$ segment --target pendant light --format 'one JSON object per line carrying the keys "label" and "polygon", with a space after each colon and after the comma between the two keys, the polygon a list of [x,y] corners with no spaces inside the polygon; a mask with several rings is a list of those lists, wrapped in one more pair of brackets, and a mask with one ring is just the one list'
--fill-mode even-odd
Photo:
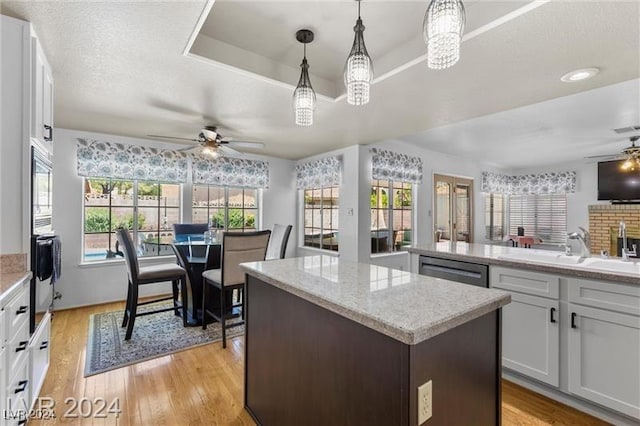
{"label": "pendant light", "polygon": [[306,44],[312,42],[314,38],[313,32],[307,29],[303,29],[296,32],[296,39],[304,45],[304,53],[303,60],[301,64],[301,73],[299,81],[293,95],[295,115],[295,121],[298,126],[311,126],[313,123],[313,114],[316,104],[316,96],[310,81],[308,72],[309,66],[306,57]]}
{"label": "pendant light", "polygon": [[360,16],[360,0],[356,0],[358,3],[358,18],[353,29],[355,33],[353,45],[345,65],[344,75],[344,79],[347,90],[347,100],[350,105],[363,105],[369,102],[370,85],[373,78],[373,64],[365,46],[363,33],[365,29]]}
{"label": "pendant light", "polygon": [[426,13],[423,26],[425,41],[427,45],[427,60],[429,68],[436,69],[443,69],[451,67],[458,62],[460,54],[460,45],[465,23],[465,9],[461,0],[431,0]]}

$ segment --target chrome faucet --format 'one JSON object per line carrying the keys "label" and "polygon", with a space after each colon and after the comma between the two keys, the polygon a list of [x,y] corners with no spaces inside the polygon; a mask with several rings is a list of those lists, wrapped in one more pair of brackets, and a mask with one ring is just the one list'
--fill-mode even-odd
{"label": "chrome faucet", "polygon": [[629,250],[627,243],[626,225],[623,219],[619,224],[619,231],[618,235],[622,240],[622,261],[630,261],[630,256],[637,256],[636,244],[632,244],[633,250]]}
{"label": "chrome faucet", "polygon": [[576,232],[568,234],[568,238],[578,240],[580,243],[581,249],[581,253],[580,258],[586,258],[591,257],[590,246],[590,235],[588,231],[583,227],[579,227],[580,232],[582,233]]}

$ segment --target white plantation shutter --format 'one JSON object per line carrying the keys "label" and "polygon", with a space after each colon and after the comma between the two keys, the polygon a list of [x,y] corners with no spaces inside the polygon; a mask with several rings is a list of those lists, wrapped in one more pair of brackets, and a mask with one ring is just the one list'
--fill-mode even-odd
{"label": "white plantation shutter", "polygon": [[513,195],[509,196],[509,234],[516,235],[518,226],[522,226],[525,230],[525,235],[539,237],[544,243],[551,244],[564,244],[566,241],[566,222],[567,210],[566,195],[562,194],[549,194],[545,195]]}

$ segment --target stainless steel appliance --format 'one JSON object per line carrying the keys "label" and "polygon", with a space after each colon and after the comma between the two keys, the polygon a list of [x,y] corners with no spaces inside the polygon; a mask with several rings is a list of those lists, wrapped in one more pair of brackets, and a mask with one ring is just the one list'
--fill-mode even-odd
{"label": "stainless steel appliance", "polygon": [[489,276],[488,265],[460,261],[426,256],[420,256],[419,261],[419,274],[426,275],[449,280],[488,288],[489,286]]}

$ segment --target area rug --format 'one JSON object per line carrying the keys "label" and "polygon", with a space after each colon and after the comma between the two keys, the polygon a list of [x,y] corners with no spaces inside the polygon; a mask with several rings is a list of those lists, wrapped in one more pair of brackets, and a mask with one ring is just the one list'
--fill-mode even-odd
{"label": "area rug", "polygon": [[[91,315],[89,319],[89,325],[84,376],[86,377],[191,348],[220,341],[222,336],[220,324],[216,322],[208,325],[206,331],[199,327],[183,327],[182,318],[174,315],[172,311],[149,315],[136,318],[132,338],[128,341],[124,340],[126,328],[121,327],[124,312],[121,310]],[[227,339],[243,334],[244,330],[243,326],[227,329]],[[156,309],[161,305],[150,305],[143,307],[149,309]]]}

